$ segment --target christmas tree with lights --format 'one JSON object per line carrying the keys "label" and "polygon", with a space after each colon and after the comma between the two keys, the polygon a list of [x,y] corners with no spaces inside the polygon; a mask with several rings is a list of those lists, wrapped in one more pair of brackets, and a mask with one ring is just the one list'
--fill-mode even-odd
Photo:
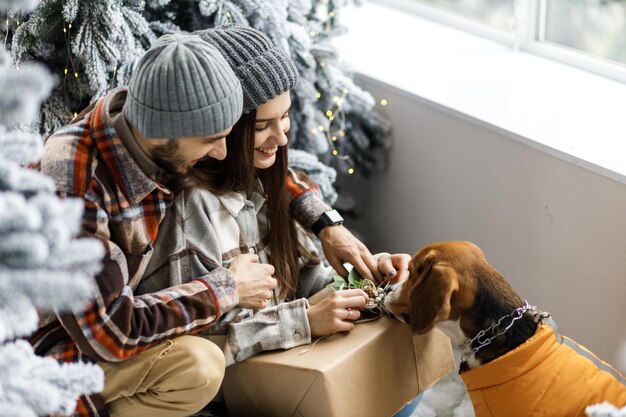
{"label": "christmas tree with lights", "polygon": [[109,90],[127,83],[137,60],[158,36],[166,33],[189,32],[227,24],[249,25],[266,33],[274,43],[288,51],[296,63],[301,77],[298,85],[292,92],[291,165],[308,173],[319,184],[326,199],[332,204],[338,196],[333,186],[337,172],[347,175],[359,174],[366,176],[384,167],[386,151],[390,145],[389,123],[374,110],[375,102],[371,95],[354,84],[351,74],[342,63],[331,40],[346,31],[340,24],[341,9],[354,1],[348,0],[44,0],[33,13],[8,15],[3,32],[6,40],[10,40],[15,62],[40,61],[62,79],[44,105],[40,116],[40,131],[46,134],[67,123],[72,116]]}
{"label": "christmas tree with lights", "polygon": [[[69,414],[74,410],[78,396],[100,391],[103,385],[103,375],[99,366],[83,364],[59,364],[55,359],[36,356],[29,342],[18,339],[30,335],[37,327],[40,312],[49,314],[81,307],[83,302],[93,294],[93,275],[100,269],[100,261],[104,252],[101,244],[93,240],[74,238],[80,227],[82,212],[82,201],[58,199],[52,180],[36,171],[24,167],[38,161],[42,153],[43,143],[41,136],[33,131],[32,124],[37,117],[40,105],[53,88],[54,79],[42,64],[26,63],[17,69],[4,47],[0,46],[0,156],[0,417],[42,416],[56,413]],[[38,4],[34,1],[0,0],[0,14],[8,11],[27,12]]]}

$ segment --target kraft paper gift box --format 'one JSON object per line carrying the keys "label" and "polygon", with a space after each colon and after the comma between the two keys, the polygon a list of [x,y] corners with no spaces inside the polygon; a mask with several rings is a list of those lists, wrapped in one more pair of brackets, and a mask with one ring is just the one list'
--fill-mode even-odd
{"label": "kraft paper gift box", "polygon": [[382,317],[373,321],[360,323],[349,333],[337,334],[319,341],[313,345],[305,345],[290,349],[263,353],[227,368],[222,388],[230,417],[379,417],[392,416],[420,393],[431,386],[455,367],[449,338],[438,330],[434,330],[422,336],[413,336],[409,326],[388,317]]}

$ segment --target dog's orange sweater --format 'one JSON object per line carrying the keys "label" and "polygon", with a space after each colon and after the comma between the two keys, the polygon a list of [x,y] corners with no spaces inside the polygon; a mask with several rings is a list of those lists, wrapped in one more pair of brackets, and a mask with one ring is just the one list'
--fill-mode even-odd
{"label": "dog's orange sweater", "polygon": [[466,385],[477,417],[550,417],[586,417],[585,408],[589,405],[606,401],[620,408],[626,405],[626,381],[623,375],[582,346],[567,338],[559,335],[555,324],[550,320],[539,324],[535,335],[517,348],[488,363],[460,374]]}

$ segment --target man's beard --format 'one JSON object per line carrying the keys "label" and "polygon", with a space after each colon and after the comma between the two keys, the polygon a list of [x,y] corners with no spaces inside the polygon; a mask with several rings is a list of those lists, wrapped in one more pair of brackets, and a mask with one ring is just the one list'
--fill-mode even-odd
{"label": "man's beard", "polygon": [[178,153],[179,145],[177,140],[165,139],[166,143],[163,145],[154,147],[150,152],[150,156],[159,167],[171,175],[179,175],[187,173],[190,167],[185,167],[185,161]]}

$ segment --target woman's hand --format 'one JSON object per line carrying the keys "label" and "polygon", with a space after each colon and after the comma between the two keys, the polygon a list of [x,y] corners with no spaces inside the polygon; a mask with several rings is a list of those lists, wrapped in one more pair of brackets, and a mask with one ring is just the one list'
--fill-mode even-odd
{"label": "woman's hand", "polygon": [[409,275],[408,265],[411,259],[410,255],[401,253],[397,254],[382,253],[378,255],[378,269],[385,278],[385,279],[394,283],[399,283],[408,279]]}
{"label": "woman's hand", "polygon": [[363,291],[359,289],[350,289],[346,290],[333,291],[316,304],[307,309],[307,313],[312,337],[319,337],[338,332],[345,331],[351,331],[354,327],[354,321],[360,317],[360,311],[363,310],[368,300],[367,294]]}
{"label": "woman's hand", "polygon": [[309,297],[308,297],[307,301],[308,301],[310,306],[312,306],[317,304],[322,301],[330,294],[335,291],[330,289],[326,288],[321,289],[321,290]]}

